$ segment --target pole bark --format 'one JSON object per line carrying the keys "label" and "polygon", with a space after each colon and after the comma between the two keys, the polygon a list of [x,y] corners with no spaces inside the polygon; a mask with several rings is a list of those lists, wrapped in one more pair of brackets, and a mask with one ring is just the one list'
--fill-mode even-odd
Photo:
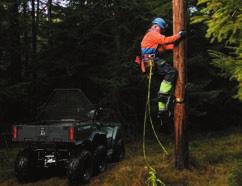
{"label": "pole bark", "polygon": [[[174,67],[178,70],[178,75],[175,92],[176,101],[174,113],[175,140],[175,168],[180,169],[188,168],[188,150],[187,127],[186,119],[185,96],[185,83],[186,79],[185,74],[185,62],[186,58],[185,54],[186,50],[185,43],[187,43],[183,40],[178,43],[178,44],[174,49],[173,57],[174,63]],[[173,0],[173,32],[176,33],[186,28],[185,19],[185,0]]]}

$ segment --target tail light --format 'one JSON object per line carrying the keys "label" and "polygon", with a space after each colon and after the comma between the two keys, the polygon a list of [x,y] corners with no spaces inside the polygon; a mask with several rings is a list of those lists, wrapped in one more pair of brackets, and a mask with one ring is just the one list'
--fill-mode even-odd
{"label": "tail light", "polygon": [[74,127],[70,127],[69,130],[69,141],[74,141]]}
{"label": "tail light", "polygon": [[15,126],[14,125],[12,133],[13,141],[16,141],[17,139],[17,127]]}

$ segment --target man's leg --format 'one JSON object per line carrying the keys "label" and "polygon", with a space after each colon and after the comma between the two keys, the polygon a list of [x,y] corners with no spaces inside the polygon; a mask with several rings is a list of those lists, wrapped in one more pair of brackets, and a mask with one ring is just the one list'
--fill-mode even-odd
{"label": "man's leg", "polygon": [[173,86],[171,82],[164,80],[163,80],[160,85],[160,88],[158,94],[158,100],[159,98],[158,102],[159,100],[158,105],[159,111],[166,111],[167,109],[168,97],[169,99],[170,93],[171,91]]}
{"label": "man's leg", "polygon": [[175,68],[173,68],[170,64],[166,63],[161,66],[158,66],[157,71],[160,76],[164,77],[162,83],[161,81],[160,88],[158,94],[158,105],[159,113],[166,111],[167,111],[168,107],[167,109],[169,98],[170,98],[173,87],[175,81],[177,76],[177,72]]}

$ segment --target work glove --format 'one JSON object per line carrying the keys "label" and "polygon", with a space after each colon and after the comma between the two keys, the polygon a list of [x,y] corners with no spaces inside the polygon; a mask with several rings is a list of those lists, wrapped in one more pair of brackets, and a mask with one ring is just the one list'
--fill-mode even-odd
{"label": "work glove", "polygon": [[183,30],[178,33],[182,39],[186,37],[187,33],[187,32]]}

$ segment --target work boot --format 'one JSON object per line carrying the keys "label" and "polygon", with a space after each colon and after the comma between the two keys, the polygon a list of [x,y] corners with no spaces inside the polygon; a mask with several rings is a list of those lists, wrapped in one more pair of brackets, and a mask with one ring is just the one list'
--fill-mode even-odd
{"label": "work boot", "polygon": [[166,118],[170,118],[171,116],[171,112],[168,110],[160,110],[159,112],[158,110],[157,118],[162,119]]}
{"label": "work boot", "polygon": [[157,117],[160,121],[161,126],[165,123],[169,123],[170,119],[172,115],[172,113],[168,110],[161,110],[159,111],[158,112]]}

